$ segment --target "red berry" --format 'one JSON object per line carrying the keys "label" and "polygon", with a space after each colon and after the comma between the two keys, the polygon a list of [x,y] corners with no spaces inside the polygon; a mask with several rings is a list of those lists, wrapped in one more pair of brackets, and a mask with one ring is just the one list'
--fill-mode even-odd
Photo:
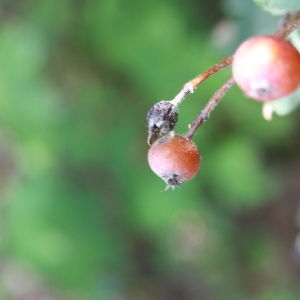
{"label": "red berry", "polygon": [[199,170],[201,158],[196,145],[189,139],[179,135],[166,135],[166,136],[159,138],[150,148],[148,152],[148,161],[152,171],[167,183],[167,188],[176,186],[194,177]]}
{"label": "red berry", "polygon": [[300,86],[300,55],[296,48],[288,41],[282,38],[271,36],[257,36],[247,40],[240,45],[234,55],[232,66],[233,78],[241,89],[250,97],[260,101],[266,101],[278,99],[284,97],[293,92]]}

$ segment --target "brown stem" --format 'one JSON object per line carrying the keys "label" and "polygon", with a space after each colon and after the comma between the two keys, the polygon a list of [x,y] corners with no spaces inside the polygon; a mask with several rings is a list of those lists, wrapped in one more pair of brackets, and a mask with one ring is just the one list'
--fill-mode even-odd
{"label": "brown stem", "polygon": [[189,85],[194,89],[195,89],[205,80],[212,75],[231,64],[234,57],[230,56],[229,57],[216,64],[210,68],[206,71],[200,74],[196,77],[187,83],[187,85]]}
{"label": "brown stem", "polygon": [[233,85],[235,81],[233,80],[235,79],[231,78],[230,79],[226,81],[224,85],[218,90],[215,93],[201,112],[190,126],[189,130],[188,131],[185,136],[190,139],[192,139],[197,130],[201,125],[204,121],[208,120],[210,114],[221,100],[227,92]]}
{"label": "brown stem", "polygon": [[292,13],[286,13],[282,20],[281,19],[280,25],[278,29],[274,34],[274,36],[285,38],[287,38],[289,34],[299,27],[300,25],[300,11],[296,11]]}
{"label": "brown stem", "polygon": [[[198,86],[204,81],[214,74],[233,63],[233,54],[213,66],[204,72],[200,74],[185,84],[183,88],[170,102],[176,107],[182,102],[187,94],[193,93]],[[279,37],[286,38],[289,34],[300,26],[300,10],[295,12],[286,14],[281,21],[279,28],[273,35]]]}
{"label": "brown stem", "polygon": [[[214,74],[233,63],[233,54],[213,66],[204,72],[200,74],[185,84],[178,94],[171,100],[169,102],[176,108],[184,99],[187,94],[193,93],[198,86],[204,81]],[[210,114],[221,100],[234,83],[233,78],[230,78],[213,96],[207,104],[200,114],[191,125],[186,135],[186,137],[191,139],[194,135],[196,131],[201,125],[205,121],[209,118]],[[273,35],[278,37],[287,38],[289,34],[300,26],[300,10],[292,13],[287,13],[282,19],[278,29]]]}
{"label": "brown stem", "polygon": [[170,101],[176,106],[178,106],[184,99],[187,94],[193,93],[198,86],[204,81],[214,74],[231,64],[233,59],[233,56],[229,56],[202,73],[197,76],[193,79],[186,83],[183,88],[174,98],[174,99]]}

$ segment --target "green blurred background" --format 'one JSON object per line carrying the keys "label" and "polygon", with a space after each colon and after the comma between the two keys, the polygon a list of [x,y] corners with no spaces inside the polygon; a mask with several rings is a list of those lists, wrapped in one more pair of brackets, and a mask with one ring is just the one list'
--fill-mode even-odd
{"label": "green blurred background", "polygon": [[[275,117],[271,123],[261,117],[261,104],[247,99],[235,86],[225,97],[208,122],[201,127],[195,138],[203,157],[203,165],[197,177],[174,191],[162,192],[164,183],[151,172],[147,164],[146,111],[157,101],[174,97],[184,83],[230,54],[242,40],[254,34],[275,32],[278,20],[248,1],[232,0],[199,1],[169,0],[93,0],[47,0],[33,1],[1,0],[0,5],[0,254],[0,299],[25,300],[55,299],[151,300],[238,299],[285,300],[300,299],[300,240],[298,236],[299,213],[298,209],[300,164],[299,147],[299,110],[284,118]],[[201,85],[181,106],[178,132],[183,133],[214,92],[231,75],[228,68]]]}

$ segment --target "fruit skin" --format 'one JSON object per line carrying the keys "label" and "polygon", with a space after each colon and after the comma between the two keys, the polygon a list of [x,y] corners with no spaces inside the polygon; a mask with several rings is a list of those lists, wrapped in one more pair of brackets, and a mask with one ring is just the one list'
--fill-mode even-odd
{"label": "fruit skin", "polygon": [[288,41],[282,38],[272,36],[264,35],[250,38],[241,44],[236,51],[233,57],[232,69],[233,77],[240,88],[250,97],[262,102],[266,101],[275,100],[284,97],[293,92],[300,86],[300,54],[294,46]]}
{"label": "fruit skin", "polygon": [[196,145],[189,139],[179,135],[170,134],[160,138],[149,148],[148,155],[148,162],[152,171],[167,183],[166,190],[170,187],[174,188],[176,186],[181,184],[181,183],[191,179],[196,175],[200,167],[201,157]]}

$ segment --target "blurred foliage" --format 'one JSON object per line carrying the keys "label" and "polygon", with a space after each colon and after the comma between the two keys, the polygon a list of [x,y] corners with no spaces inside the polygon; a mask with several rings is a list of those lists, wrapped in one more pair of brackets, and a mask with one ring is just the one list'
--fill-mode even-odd
{"label": "blurred foliage", "polygon": [[282,15],[287,12],[300,9],[300,4],[298,0],[253,0],[264,9],[276,15]]}
{"label": "blurred foliage", "polygon": [[[148,168],[146,158],[147,151],[145,117],[148,108],[156,101],[173,97],[185,82],[231,53],[242,38],[264,31],[274,32],[276,26],[273,18],[248,1],[180,1],[156,0],[150,1],[90,0],[4,1],[0,1],[0,149],[1,207],[0,246],[2,262],[0,269],[0,299],[42,299],[43,294],[52,299],[236,299],[299,299],[299,277],[289,265],[283,249],[291,246],[286,240],[278,238],[276,231],[286,219],[274,218],[279,223],[273,227],[272,210],[289,177],[282,174],[282,165],[295,165],[299,144],[297,111],[285,118],[277,118],[267,123],[261,116],[261,105],[248,99],[236,88],[230,92],[195,138],[204,159],[201,171],[198,176],[175,191],[162,193],[163,184]],[[230,70],[224,70],[206,82],[182,104],[178,131],[183,133],[209,98],[230,75]],[[287,219],[293,224],[293,218],[290,214]],[[280,236],[291,235],[288,230]]]}

